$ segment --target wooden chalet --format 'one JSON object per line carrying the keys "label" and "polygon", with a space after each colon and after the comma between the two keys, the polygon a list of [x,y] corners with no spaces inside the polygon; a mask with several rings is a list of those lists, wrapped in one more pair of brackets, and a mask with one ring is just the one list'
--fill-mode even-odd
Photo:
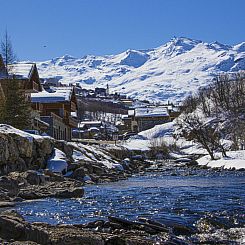
{"label": "wooden chalet", "polygon": [[35,63],[19,63],[8,65],[8,69],[6,68],[2,59],[2,57],[0,57],[0,81],[3,91],[6,91],[7,86],[8,82],[12,81],[14,80],[18,82],[19,89],[23,90],[26,96],[26,97],[30,99],[30,94],[32,93],[36,93],[42,91],[42,88],[37,68]]}
{"label": "wooden chalet", "polygon": [[72,132],[72,128],[77,128],[78,123],[76,118],[74,117],[74,113],[76,116],[77,108],[77,101],[75,93],[74,87],[54,87],[52,92],[43,91],[39,93],[31,93],[32,108],[40,113],[40,119],[50,125],[47,133],[52,137],[56,139],[63,140],[71,140]]}
{"label": "wooden chalet", "polygon": [[[8,65],[7,69],[0,54],[0,106],[4,106],[6,97],[6,91],[9,83],[15,81],[19,89],[24,93],[27,100],[31,102],[31,93],[37,93],[43,90],[42,88],[37,68],[35,63],[19,63]],[[31,115],[32,119],[32,129],[41,130],[39,131],[45,132],[49,126],[40,120],[37,115]]]}

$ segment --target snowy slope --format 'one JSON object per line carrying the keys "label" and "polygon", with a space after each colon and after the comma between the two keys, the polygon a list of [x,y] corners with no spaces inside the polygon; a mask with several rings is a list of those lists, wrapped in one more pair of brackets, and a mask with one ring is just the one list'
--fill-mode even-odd
{"label": "snowy slope", "polygon": [[44,62],[37,62],[40,75],[42,78],[55,77],[63,83],[74,83],[79,82],[84,88],[100,86],[105,87],[108,83],[111,91],[123,93],[135,98],[142,99],[147,99],[153,101],[176,101],[181,100],[190,93],[207,84],[214,75],[221,72],[232,72],[240,70],[245,70],[245,42],[234,46],[223,45],[217,42],[211,43],[205,43],[201,41],[184,38],[174,38],[164,45],[154,49],[137,51],[135,50],[128,50],[118,55],[98,56],[93,56],[89,55],[82,58],[75,58],[68,55]]}

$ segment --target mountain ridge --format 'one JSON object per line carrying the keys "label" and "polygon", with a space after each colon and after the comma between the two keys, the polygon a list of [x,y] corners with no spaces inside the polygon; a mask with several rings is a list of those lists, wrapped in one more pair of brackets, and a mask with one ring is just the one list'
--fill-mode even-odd
{"label": "mountain ridge", "polygon": [[200,87],[207,85],[212,79],[216,75],[223,72],[236,72],[240,70],[245,70],[245,42],[232,46],[223,44],[218,42],[207,43],[203,41],[182,37],[173,38],[168,42],[156,48],[143,50],[137,50],[129,49],[119,54],[98,56],[92,55],[87,55],[81,58],[76,58],[70,55],[66,55],[42,62],[37,62],[40,76],[44,78],[57,77],[62,83],[71,84],[79,83],[86,88],[99,86],[104,88],[108,84],[112,91],[126,94],[134,98],[155,101],[169,101],[174,102],[182,100],[188,95],[196,91]]}

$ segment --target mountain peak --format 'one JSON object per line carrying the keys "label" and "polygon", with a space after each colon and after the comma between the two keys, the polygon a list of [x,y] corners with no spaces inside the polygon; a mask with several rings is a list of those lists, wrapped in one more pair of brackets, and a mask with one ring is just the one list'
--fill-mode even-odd
{"label": "mountain peak", "polygon": [[105,87],[108,82],[112,92],[125,93],[133,98],[155,101],[177,101],[182,100],[191,93],[197,91],[199,87],[207,85],[215,75],[221,72],[231,72],[241,70],[245,70],[244,54],[245,48],[245,42],[231,47],[218,42],[208,43],[184,37],[174,37],[164,45],[157,48],[145,50],[137,50],[129,49],[122,53],[114,55],[95,56],[91,55],[77,59],[69,55],[50,61],[37,63],[41,78],[61,76],[60,82],[70,84],[80,82],[82,87],[95,86]]}
{"label": "mountain peak", "polygon": [[208,43],[209,48],[211,48],[217,50],[228,50],[232,48],[231,46],[223,44],[217,41],[215,41],[213,42],[209,44]]}
{"label": "mountain peak", "polygon": [[168,57],[173,57],[184,53],[189,51],[195,47],[200,43],[202,43],[202,41],[192,39],[184,37],[175,37],[171,39],[169,39],[171,40],[164,45],[159,48],[162,49],[163,49],[163,53]]}
{"label": "mountain peak", "polygon": [[192,45],[196,45],[200,43],[202,43],[202,41],[189,38],[185,37],[172,37],[174,38],[170,39],[170,42],[172,42],[176,45],[182,45],[187,44]]}
{"label": "mountain peak", "polygon": [[238,52],[245,52],[245,42],[243,42],[241,43],[236,45],[232,48]]}

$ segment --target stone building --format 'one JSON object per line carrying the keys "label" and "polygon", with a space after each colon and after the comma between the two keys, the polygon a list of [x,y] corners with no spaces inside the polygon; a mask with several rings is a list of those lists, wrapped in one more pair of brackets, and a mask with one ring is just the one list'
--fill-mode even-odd
{"label": "stone building", "polygon": [[167,108],[163,106],[148,106],[150,107],[136,108],[133,110],[129,110],[128,113],[127,117],[124,117],[123,119],[129,131],[134,132],[140,132],[151,128],[157,125],[172,121],[171,120],[171,119]]}

